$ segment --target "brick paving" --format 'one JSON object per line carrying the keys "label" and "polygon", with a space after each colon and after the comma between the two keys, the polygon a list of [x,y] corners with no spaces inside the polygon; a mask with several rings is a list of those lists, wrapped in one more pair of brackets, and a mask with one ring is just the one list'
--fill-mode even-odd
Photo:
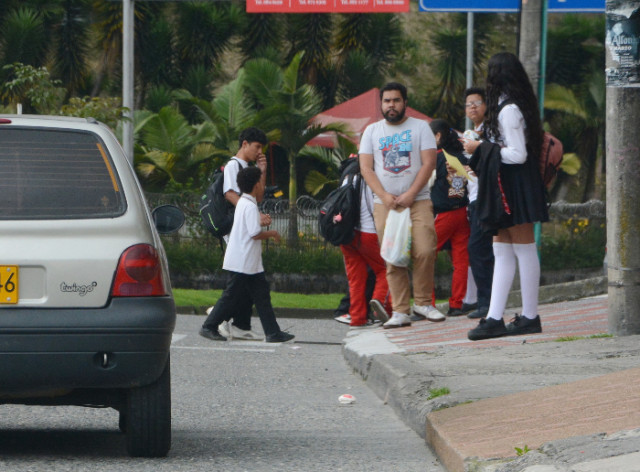
{"label": "brick paving", "polygon": [[482,400],[430,413],[427,418],[427,439],[450,472],[465,471],[464,462],[470,458],[488,459],[514,457],[516,447],[522,448],[526,445],[531,451],[539,448],[543,443],[568,437],[604,433],[610,434],[619,431],[637,428],[640,423],[640,367],[597,377],[506,396]]}
{"label": "brick paving", "polygon": [[[607,310],[608,296],[600,296],[572,301],[539,306],[543,333],[535,335],[507,337],[478,341],[468,341],[466,332],[478,325],[478,320],[470,320],[466,316],[456,317],[448,317],[446,321],[438,323],[426,321],[414,322],[411,327],[388,330],[384,330],[388,339],[408,352],[426,352],[433,351],[444,346],[453,346],[463,348],[480,348],[515,345],[525,342],[530,343],[550,341],[561,337],[598,335],[608,332]],[[504,323],[508,323],[517,311],[507,310]]]}
{"label": "brick paving", "polygon": [[[427,440],[449,472],[463,472],[469,468],[469,462],[514,457],[516,447],[534,450],[547,442],[570,437],[602,433],[612,433],[640,426],[640,368],[633,368],[605,375],[499,397],[484,399],[429,413],[426,420]],[[543,332],[537,335],[508,337],[479,341],[468,341],[466,332],[476,326],[479,321],[461,317],[447,318],[446,322],[436,323],[425,321],[416,322],[410,327],[383,331],[389,340],[409,353],[429,352],[444,348],[461,349],[476,349],[551,341],[564,337],[585,337],[608,333],[608,297],[604,295],[572,301],[539,306]],[[505,322],[512,318],[516,310],[507,310]]]}

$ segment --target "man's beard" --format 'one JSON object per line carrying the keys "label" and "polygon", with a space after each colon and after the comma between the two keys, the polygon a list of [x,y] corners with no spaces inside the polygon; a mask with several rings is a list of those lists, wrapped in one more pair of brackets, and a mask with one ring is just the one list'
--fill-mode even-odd
{"label": "man's beard", "polygon": [[393,123],[397,123],[403,120],[405,116],[406,108],[401,109],[403,110],[394,110],[392,111],[396,111],[396,115],[394,116],[390,116],[389,113],[391,110],[387,110],[387,112],[383,114],[384,117],[388,122]]}

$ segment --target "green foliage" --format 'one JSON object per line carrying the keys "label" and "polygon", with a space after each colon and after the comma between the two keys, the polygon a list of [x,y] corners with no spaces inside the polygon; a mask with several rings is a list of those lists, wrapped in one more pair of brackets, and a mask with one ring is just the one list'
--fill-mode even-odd
{"label": "green foliage", "polygon": [[14,105],[20,103],[24,105],[26,109],[25,111],[34,110],[40,113],[46,114],[57,108],[64,94],[64,89],[60,87],[62,81],[51,79],[48,69],[44,67],[37,68],[32,66],[19,63],[15,63],[4,66],[3,70],[8,72],[10,78],[4,84],[2,88],[3,92],[2,97]]}
{"label": "green foliage", "polygon": [[426,399],[429,400],[446,395],[450,394],[450,389],[447,387],[441,387],[443,388],[439,388],[429,389],[429,397]]}
{"label": "green foliage", "polygon": [[[263,250],[263,264],[267,273],[330,275],[344,273],[344,264],[341,251],[333,246],[325,248],[307,248],[303,250],[296,251],[283,247],[274,246],[272,242],[269,247],[265,242]],[[217,241],[212,238],[205,236],[204,240],[176,243],[170,240],[165,240],[164,245],[172,273],[191,276],[203,273],[211,273],[221,270],[223,258],[223,254]]]}
{"label": "green foliage", "polygon": [[[586,219],[574,218],[561,223],[556,224],[549,228],[542,234],[541,247],[541,265],[543,270],[561,270],[598,267],[602,265],[606,242],[606,229],[604,223],[593,222]],[[555,229],[555,234],[550,234],[551,229]]]}
{"label": "green foliage", "polygon": [[61,114],[68,116],[83,117],[92,117],[102,122],[115,129],[119,120],[123,119],[123,114],[127,108],[120,106],[120,100],[115,97],[104,98],[98,97],[86,97],[82,98],[76,97],[72,97],[66,105],[61,108]]}
{"label": "green foliage", "polygon": [[516,447],[513,449],[515,449],[517,456],[521,456],[531,451],[526,444],[523,448],[521,448]]}

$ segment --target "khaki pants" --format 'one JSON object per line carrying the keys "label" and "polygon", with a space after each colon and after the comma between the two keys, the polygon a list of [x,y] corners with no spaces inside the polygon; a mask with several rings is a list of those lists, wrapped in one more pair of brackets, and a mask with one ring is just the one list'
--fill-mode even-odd
{"label": "khaki pants", "polygon": [[[431,305],[433,289],[437,239],[434,224],[433,209],[431,199],[414,201],[410,209],[410,213],[412,224],[412,238],[411,245],[412,267],[414,305]],[[411,292],[409,276],[409,269],[405,267],[398,267],[387,263],[387,279],[392,299],[393,311],[402,313],[410,314],[410,304]],[[379,241],[381,243],[388,210],[383,204],[374,204],[374,218]]]}

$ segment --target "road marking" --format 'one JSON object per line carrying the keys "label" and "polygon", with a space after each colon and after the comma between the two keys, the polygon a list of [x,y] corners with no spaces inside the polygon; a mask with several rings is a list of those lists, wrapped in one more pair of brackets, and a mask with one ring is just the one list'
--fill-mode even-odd
{"label": "road marking", "polygon": [[172,349],[198,350],[211,351],[225,351],[248,352],[259,352],[274,353],[276,349],[266,349],[254,348],[246,349],[248,348],[222,347],[210,347],[188,346],[181,346],[171,345]]}

